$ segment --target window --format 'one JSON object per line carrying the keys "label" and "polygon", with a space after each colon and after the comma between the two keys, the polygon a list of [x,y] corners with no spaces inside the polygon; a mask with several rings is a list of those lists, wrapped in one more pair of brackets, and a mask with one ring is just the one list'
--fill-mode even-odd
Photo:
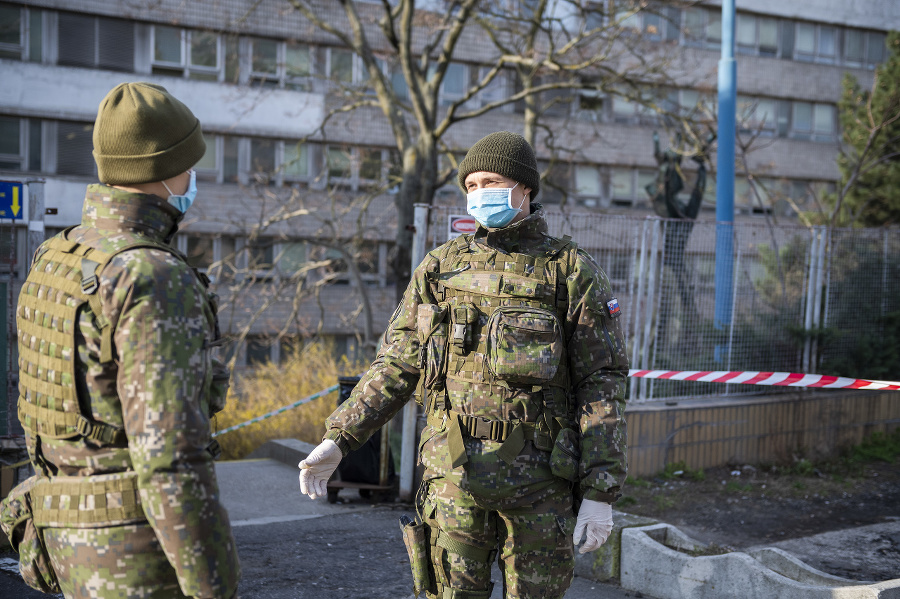
{"label": "window", "polygon": [[272,182],[276,167],[275,154],[275,149],[276,142],[273,140],[260,138],[250,139],[250,174],[254,182],[266,184]]}
{"label": "window", "polygon": [[460,99],[464,96],[467,88],[466,83],[468,75],[468,66],[458,63],[450,63],[447,68],[444,79],[442,83],[440,101],[442,106],[447,106]]}
{"label": "window", "polygon": [[737,115],[741,131],[753,133],[773,134],[777,125],[776,103],[773,99],[755,98],[744,96],[737,96]]}
{"label": "window", "polygon": [[210,236],[203,236],[187,235],[187,241],[186,254],[189,264],[194,267],[202,269],[208,269],[214,261],[214,239]]}
{"label": "window", "polygon": [[26,45],[24,39],[23,16],[24,10],[18,6],[0,5],[0,58],[7,58],[22,59],[24,54]]}
{"label": "window", "polygon": [[866,32],[854,29],[847,29],[844,33],[844,59],[847,63],[856,64],[866,64],[874,67],[885,59],[886,43],[886,35],[881,32]]}
{"label": "window", "polygon": [[351,177],[351,160],[349,148],[329,147],[326,154],[327,166],[327,171],[329,178],[348,179]]}
{"label": "window", "polygon": [[156,25],[152,30],[152,73],[212,81],[225,80],[223,38],[216,33]]}
{"label": "window", "polygon": [[307,262],[307,243],[300,241],[287,241],[278,244],[278,257],[276,267],[279,274],[285,277],[293,277]]}
{"label": "window", "polygon": [[631,205],[634,200],[634,180],[632,169],[615,168],[610,168],[611,193],[613,204],[620,205]]}
{"label": "window", "polygon": [[329,57],[329,78],[333,81],[343,84],[350,84],[354,82],[354,54],[349,50],[333,47],[328,49]]}
{"label": "window", "polygon": [[358,149],[359,161],[359,176],[360,180],[368,182],[374,182],[382,180],[382,151],[375,149]]}
{"label": "window", "polygon": [[284,157],[282,165],[282,170],[283,176],[286,181],[308,181],[310,177],[310,149],[309,144],[303,143],[284,142]]}
{"label": "window", "polygon": [[93,142],[92,137],[93,123],[87,123],[60,121],[56,123],[57,162],[56,167],[56,174],[95,176],[95,164],[92,154]]}
{"label": "window", "polygon": [[794,44],[794,59],[802,61],[812,61],[824,63],[834,63],[836,59],[837,39],[837,29],[831,26],[817,25],[809,23],[797,23]]}
{"label": "window", "polygon": [[273,268],[274,264],[274,254],[273,239],[260,237],[250,241],[247,246],[247,254],[248,268],[251,270],[268,270]]}
{"label": "window", "polygon": [[595,122],[601,122],[603,113],[604,99],[600,91],[584,89],[579,91],[578,99],[577,114],[578,118],[584,120],[589,120]]}
{"label": "window", "polygon": [[134,48],[135,32],[134,23],[130,21],[72,13],[60,12],[58,16],[58,64],[128,72],[134,72]]}
{"label": "window", "polygon": [[836,110],[834,105],[804,102],[793,102],[791,136],[801,139],[812,139],[818,141],[833,141],[836,127],[835,116]]}
{"label": "window", "polygon": [[246,337],[246,365],[249,367],[261,366],[271,361],[271,343],[266,337],[252,335]]}
{"label": "window", "polygon": [[601,204],[602,184],[599,168],[592,165],[577,165],[575,168],[575,192],[580,199],[582,204],[587,207],[595,207]]}
{"label": "window", "polygon": [[25,119],[17,117],[8,117],[0,116],[0,170],[25,171],[42,171],[42,122],[37,119]]}

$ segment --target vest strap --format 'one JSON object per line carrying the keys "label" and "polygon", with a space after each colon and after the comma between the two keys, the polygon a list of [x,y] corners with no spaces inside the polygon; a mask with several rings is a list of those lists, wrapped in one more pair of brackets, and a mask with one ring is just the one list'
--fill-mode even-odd
{"label": "vest strap", "polygon": [[108,475],[89,477],[62,477],[42,478],[32,489],[33,513],[35,524],[40,527],[61,527],[88,528],[115,525],[146,520],[137,485],[137,474],[132,472],[121,475]]}

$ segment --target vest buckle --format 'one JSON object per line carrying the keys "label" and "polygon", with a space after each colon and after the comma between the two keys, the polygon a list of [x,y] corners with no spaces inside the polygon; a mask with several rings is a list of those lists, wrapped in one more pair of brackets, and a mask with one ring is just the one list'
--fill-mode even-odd
{"label": "vest buckle", "polygon": [[84,294],[89,295],[93,294],[99,287],[99,283],[98,279],[96,275],[92,275],[81,280],[82,290]]}

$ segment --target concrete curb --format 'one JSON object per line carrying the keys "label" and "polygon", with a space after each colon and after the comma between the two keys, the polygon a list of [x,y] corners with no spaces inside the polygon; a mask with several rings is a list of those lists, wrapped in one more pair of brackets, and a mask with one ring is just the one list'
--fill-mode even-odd
{"label": "concrete curb", "polygon": [[[601,582],[618,582],[623,589],[659,599],[706,599],[760,597],[775,599],[900,599],[900,579],[874,583],[856,581],[833,576],[813,568],[786,551],[772,547],[763,547],[717,555],[701,555],[710,550],[708,546],[691,538],[675,527],[652,519],[616,511],[614,515],[614,528],[607,542],[596,552],[575,555],[575,576]],[[293,439],[278,439],[263,444],[247,457],[251,459],[269,458],[294,467],[314,449],[314,445]]]}
{"label": "concrete curb", "polygon": [[732,552],[720,555],[693,556],[686,552],[703,552],[707,547],[684,534],[675,527],[662,523],[642,527],[626,528],[621,532],[620,581],[622,588],[640,592],[658,599],[708,599],[728,597],[764,597],[777,599],[900,599],[900,578],[873,584],[835,577],[810,567],[787,553],[773,548],[762,548],[752,553]]}

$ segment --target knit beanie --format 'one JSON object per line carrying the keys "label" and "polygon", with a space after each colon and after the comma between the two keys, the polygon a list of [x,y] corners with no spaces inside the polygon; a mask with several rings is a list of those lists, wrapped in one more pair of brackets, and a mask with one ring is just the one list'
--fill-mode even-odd
{"label": "knit beanie", "polygon": [[486,136],[472,146],[458,167],[458,183],[465,194],[465,178],[473,172],[485,171],[500,174],[513,180],[532,190],[531,197],[535,198],[539,190],[540,178],[533,149],[529,143],[520,135],[506,131],[499,131]]}
{"label": "knit beanie", "polygon": [[206,148],[199,122],[187,106],[174,97],[162,86],[144,82],[122,83],[112,89],[100,103],[93,131],[93,153],[98,169],[99,181],[111,185],[122,185],[148,183],[166,180],[187,171],[203,157]]}

